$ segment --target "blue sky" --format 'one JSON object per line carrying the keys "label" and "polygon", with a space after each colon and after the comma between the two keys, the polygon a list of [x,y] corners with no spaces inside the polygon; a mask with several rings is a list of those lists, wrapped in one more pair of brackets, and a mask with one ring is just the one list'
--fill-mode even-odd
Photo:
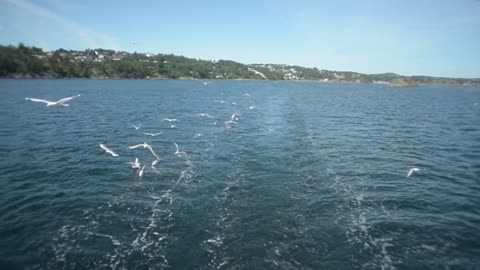
{"label": "blue sky", "polygon": [[291,64],[335,70],[346,70],[368,73],[395,72],[406,75],[423,75],[480,78],[480,0],[471,0],[361,1],[351,0],[329,1],[287,0],[189,1],[184,0],[168,1],[135,1],[11,0],[0,0],[0,44],[16,44],[20,42],[47,49],[80,49],[101,47],[119,50],[158,53],[172,53],[189,57],[214,60],[228,59],[246,63],[264,63]]}

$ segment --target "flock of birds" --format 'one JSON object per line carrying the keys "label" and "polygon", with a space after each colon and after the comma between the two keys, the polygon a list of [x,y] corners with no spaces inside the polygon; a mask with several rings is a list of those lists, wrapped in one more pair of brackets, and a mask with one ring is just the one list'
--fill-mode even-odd
{"label": "flock of birds", "polygon": [[[36,102],[45,103],[47,107],[54,106],[60,106],[67,107],[69,106],[68,102],[76,98],[81,96],[79,95],[63,98],[57,101],[52,101],[43,99],[33,98],[28,97],[24,99],[29,101]],[[130,146],[128,148],[133,150],[139,148],[147,149],[151,153],[155,159],[151,163],[151,167],[155,169],[155,165],[161,160],[152,147],[152,146],[145,142],[144,143]],[[145,165],[140,164],[139,159],[135,158],[134,162],[127,162],[132,168],[138,170],[137,174],[140,178],[144,175]],[[225,122],[226,127],[230,128],[237,124],[240,116],[238,113],[233,113],[229,120]],[[108,154],[114,157],[118,157],[119,154],[105,145],[102,142],[99,146]],[[187,152],[181,151],[177,143],[174,143],[176,150],[173,155],[183,158],[188,158]],[[175,128],[176,126],[177,119],[169,118],[165,118],[161,120],[169,123],[171,128]],[[164,134],[161,132],[153,133],[149,132],[145,132],[144,135],[153,137],[158,136]],[[212,118],[214,117],[207,113],[198,113],[197,115],[203,118]],[[141,129],[141,124],[132,124],[132,127],[137,130]],[[215,102],[224,104],[226,102],[222,100],[221,100]],[[253,109],[255,107],[250,105],[249,109]],[[246,96],[251,97],[249,94],[243,94]],[[199,134],[196,134],[195,137],[199,136]],[[236,105],[234,102],[231,104]],[[215,125],[218,123],[215,121]]]}
{"label": "flock of birds", "polygon": [[[55,101],[51,101],[43,99],[33,98],[28,97],[24,99],[29,101],[36,102],[45,103],[47,107],[54,106],[60,106],[67,107],[69,106],[68,102],[80,96],[79,94],[74,96],[68,97]],[[151,146],[145,142],[141,144],[129,146],[129,149],[134,149],[141,148],[148,149],[155,158],[150,165],[153,169],[160,159]],[[138,176],[142,177],[144,174],[145,165],[141,166],[137,157],[134,162],[127,163],[134,169],[138,169]],[[229,128],[230,128],[238,124],[238,122],[240,115],[235,112],[225,124]],[[109,148],[104,144],[100,144],[100,148],[104,150],[106,154],[107,153],[114,157],[118,157],[119,156],[116,152]],[[180,150],[178,145],[174,143],[176,150],[174,154],[179,157],[185,158],[187,156],[186,152]],[[177,119],[165,118],[161,120],[169,123],[171,128],[177,127],[176,126]],[[413,174],[421,172],[421,169],[415,167],[410,169],[407,174],[407,178],[411,177]],[[162,135],[162,132],[155,133],[151,133],[145,132],[144,135],[149,136],[157,136]],[[209,118],[214,118],[207,113],[199,113],[198,116]],[[131,125],[137,130],[141,128],[141,124],[137,125]],[[217,100],[214,102],[223,104],[227,101],[221,100]],[[252,104],[248,109],[253,109],[256,107]],[[244,96],[251,97],[248,93]],[[232,101],[232,105],[236,105],[236,103]],[[204,82],[205,87],[208,83]],[[217,123],[215,120],[215,124]]]}

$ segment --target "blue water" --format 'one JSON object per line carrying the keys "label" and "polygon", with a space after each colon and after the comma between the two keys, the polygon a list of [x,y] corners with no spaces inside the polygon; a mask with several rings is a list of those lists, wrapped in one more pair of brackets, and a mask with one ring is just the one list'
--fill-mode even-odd
{"label": "blue water", "polygon": [[[391,88],[380,85],[247,81],[214,81],[207,86],[197,81],[92,80],[0,80],[0,269],[480,269],[480,89],[433,86],[410,88]],[[77,94],[82,95],[65,107],[50,107],[24,100],[27,96],[54,100]],[[154,169],[150,165],[154,157],[145,149],[128,149],[132,145],[148,142],[161,159]],[[146,165],[143,178],[127,165],[136,158]],[[120,157],[112,157],[99,148],[101,142],[118,153]],[[240,115],[236,125],[225,124],[235,112]],[[175,143],[186,153],[185,157],[175,156]],[[414,166],[422,170],[407,178],[408,170]],[[177,118],[176,126],[172,127],[164,118]],[[145,132],[163,132],[158,137],[146,136]],[[201,117],[197,113],[208,113],[213,118]],[[137,131],[131,124],[142,125]]]}

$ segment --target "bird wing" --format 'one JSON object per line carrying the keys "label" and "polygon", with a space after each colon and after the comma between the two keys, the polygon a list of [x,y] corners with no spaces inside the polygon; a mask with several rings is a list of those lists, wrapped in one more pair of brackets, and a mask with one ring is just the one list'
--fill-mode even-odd
{"label": "bird wing", "polygon": [[101,148],[106,151],[110,150],[103,144],[100,144],[100,148]]}
{"label": "bird wing", "polygon": [[155,153],[150,145],[147,145],[147,147],[151,152],[153,156],[154,156],[158,159],[159,159],[158,155]]}
{"label": "bird wing", "polygon": [[104,144],[100,144],[100,147],[108,153],[112,154],[111,155],[116,157],[117,155],[118,157],[118,154],[114,152],[114,151],[110,149],[106,146]]}
{"label": "bird wing", "polygon": [[29,97],[25,98],[25,100],[29,100],[35,102],[40,102],[48,104],[50,103],[54,103],[56,102],[41,99],[33,98],[27,98]]}
{"label": "bird wing", "polygon": [[67,102],[75,98],[80,96],[81,95],[78,95],[74,96],[68,97],[58,100],[56,103],[62,104]]}
{"label": "bird wing", "polygon": [[116,157],[119,155],[112,150],[110,150],[106,152],[110,153],[112,156]]}
{"label": "bird wing", "polygon": [[141,147],[144,147],[144,144],[137,144],[139,145],[129,146],[129,149],[133,149]]}
{"label": "bird wing", "polygon": [[162,134],[162,132],[158,132],[160,133],[144,133],[145,135],[150,136],[157,136]]}
{"label": "bird wing", "polygon": [[174,143],[176,147],[176,152],[179,152],[179,148],[177,144],[175,143]]}

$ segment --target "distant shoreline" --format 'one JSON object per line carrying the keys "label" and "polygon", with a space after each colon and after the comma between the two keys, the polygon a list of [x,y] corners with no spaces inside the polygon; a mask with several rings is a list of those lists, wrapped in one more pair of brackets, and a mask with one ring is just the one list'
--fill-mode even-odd
{"label": "distant shoreline", "polygon": [[423,76],[406,76],[394,73],[365,74],[351,71],[337,71],[282,64],[245,64],[229,60],[220,60],[216,61],[191,58],[170,54],[132,53],[120,51],[101,49],[88,49],[83,51],[59,49],[54,51],[45,51],[40,48],[26,46],[21,43],[17,46],[0,46],[0,53],[2,57],[0,64],[0,78],[25,79],[125,79],[164,80],[168,79],[185,80],[258,80],[325,83],[374,84],[383,84],[398,87],[414,87],[418,85],[480,86],[480,78],[454,78]]}
{"label": "distant shoreline", "polygon": [[390,85],[386,82],[382,83],[374,82],[362,82],[340,81],[332,81],[310,80],[272,80],[243,78],[231,79],[208,79],[186,78],[119,78],[117,77],[113,78],[97,77],[93,78],[75,77],[65,77],[33,76],[5,76],[0,78],[0,80],[121,80],[144,81],[160,81],[164,80],[187,81],[209,81],[213,82],[218,81],[255,81],[262,82],[260,81],[270,82],[287,82],[300,83],[305,82],[325,84],[358,84],[381,85],[387,86],[393,88],[414,88],[420,86],[442,86],[461,87],[465,87],[480,88],[480,84],[452,84],[430,83],[419,83],[413,86],[407,85]]}

